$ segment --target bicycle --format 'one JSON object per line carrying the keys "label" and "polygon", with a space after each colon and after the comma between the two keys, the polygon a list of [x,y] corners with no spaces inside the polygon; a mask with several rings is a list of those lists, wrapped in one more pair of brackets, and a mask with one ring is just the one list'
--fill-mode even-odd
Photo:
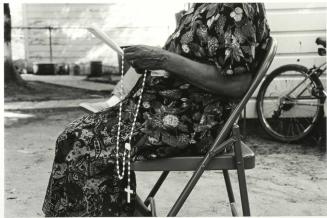
{"label": "bicycle", "polygon": [[[317,67],[315,66],[309,69],[301,65],[295,64],[284,65],[276,69],[266,77],[259,90],[256,100],[256,109],[260,123],[267,134],[276,140],[283,142],[294,142],[302,139],[312,132],[324,115],[324,104],[327,94],[319,77],[326,71],[326,62]],[[322,38],[316,38],[316,45],[321,45],[325,48],[318,48],[318,53],[321,57],[326,55],[326,40]]]}

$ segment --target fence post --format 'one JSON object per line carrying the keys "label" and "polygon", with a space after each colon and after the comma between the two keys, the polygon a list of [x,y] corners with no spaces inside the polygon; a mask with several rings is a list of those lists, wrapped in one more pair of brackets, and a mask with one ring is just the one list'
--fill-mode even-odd
{"label": "fence post", "polygon": [[53,61],[52,46],[52,29],[54,29],[50,26],[48,27],[49,33],[49,42],[50,56],[50,63],[54,62]]}

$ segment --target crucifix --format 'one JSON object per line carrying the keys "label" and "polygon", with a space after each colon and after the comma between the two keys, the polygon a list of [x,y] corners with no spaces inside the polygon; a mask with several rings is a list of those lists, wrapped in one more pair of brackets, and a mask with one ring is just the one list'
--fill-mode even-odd
{"label": "crucifix", "polygon": [[127,194],[127,203],[130,203],[130,195],[133,194],[133,190],[131,190],[129,185],[128,184],[127,188],[124,189]]}

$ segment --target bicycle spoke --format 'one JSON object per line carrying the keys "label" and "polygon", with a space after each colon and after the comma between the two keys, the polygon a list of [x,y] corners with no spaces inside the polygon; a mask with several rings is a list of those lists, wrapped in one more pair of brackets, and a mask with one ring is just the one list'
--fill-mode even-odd
{"label": "bicycle spoke", "polygon": [[304,124],[302,124],[298,121],[296,120],[298,119],[295,119],[296,123],[300,124],[296,126],[300,126],[304,129],[302,131],[301,128],[299,132],[301,132],[305,130],[306,128],[302,125]]}
{"label": "bicycle spoke", "polygon": [[323,106],[323,104],[316,104],[310,103],[306,103],[292,102],[294,105],[298,105],[309,106]]}
{"label": "bicycle spoke", "polygon": [[[310,85],[311,87],[313,83],[311,82],[298,94],[297,98],[303,94],[306,90],[309,90],[307,89]],[[310,93],[310,92],[309,91],[309,93]]]}
{"label": "bicycle spoke", "polygon": [[292,123],[290,120],[288,123],[288,127],[287,134],[285,135],[289,136],[292,131]]}
{"label": "bicycle spoke", "polygon": [[269,104],[264,108],[263,109],[264,114],[268,114],[266,115],[272,114],[270,113],[276,110],[277,107],[278,109],[278,103],[273,104],[275,105]]}
{"label": "bicycle spoke", "polygon": [[292,126],[291,131],[292,129],[291,134],[292,132],[291,136],[292,136],[296,135],[295,131],[294,120],[293,119],[295,118],[291,117],[290,120],[290,125]]}
{"label": "bicycle spoke", "polygon": [[295,134],[293,135],[297,135],[299,133],[298,129],[299,130],[298,126],[296,122],[296,118],[292,118],[292,122],[294,127]]}
{"label": "bicycle spoke", "polygon": [[[308,118],[304,118],[304,119],[310,126],[312,124],[311,120]],[[308,120],[309,120],[309,121],[308,122]]]}
{"label": "bicycle spoke", "polygon": [[286,96],[288,96],[299,87],[308,79],[308,77],[306,78],[295,87],[288,93],[287,94]]}
{"label": "bicycle spoke", "polygon": [[275,112],[275,108],[272,108],[272,109],[268,111],[266,109],[265,111],[265,115],[266,113],[268,117],[271,113],[272,115],[274,110]]}
{"label": "bicycle spoke", "polygon": [[283,132],[284,128],[283,121],[281,120],[280,124],[281,122],[281,132]]}
{"label": "bicycle spoke", "polygon": [[[296,119],[298,118],[293,118],[297,132],[297,135],[302,133],[305,129],[301,123]],[[302,130],[301,128],[302,126]]]}

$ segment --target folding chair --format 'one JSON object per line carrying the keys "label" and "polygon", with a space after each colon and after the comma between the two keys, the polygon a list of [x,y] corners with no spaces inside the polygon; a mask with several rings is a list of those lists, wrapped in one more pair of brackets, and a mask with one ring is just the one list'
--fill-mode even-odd
{"label": "folding chair", "polygon": [[[198,156],[194,157],[176,157],[153,160],[137,161],[132,164],[132,169],[136,171],[163,171],[161,175],[150,192],[144,203],[145,208],[151,204],[151,211],[153,216],[157,215],[153,198],[168,175],[170,171],[195,171],[168,214],[168,216],[176,216],[196,184],[205,170],[222,170],[229,199],[231,210],[233,216],[238,216],[235,204],[235,201],[228,170],[237,170],[240,192],[243,216],[250,216],[250,209],[249,205],[245,174],[245,169],[251,169],[255,167],[255,156],[252,150],[240,140],[240,136],[239,127],[237,123],[241,113],[245,106],[264,77],[276,53],[277,43],[273,38],[269,38],[265,54],[263,55],[262,60],[257,69],[257,73],[251,85],[243,98],[231,114],[221,131],[215,140],[207,154],[203,157]],[[233,146],[233,151],[220,154],[227,146]],[[232,131],[232,137],[228,136]]]}

